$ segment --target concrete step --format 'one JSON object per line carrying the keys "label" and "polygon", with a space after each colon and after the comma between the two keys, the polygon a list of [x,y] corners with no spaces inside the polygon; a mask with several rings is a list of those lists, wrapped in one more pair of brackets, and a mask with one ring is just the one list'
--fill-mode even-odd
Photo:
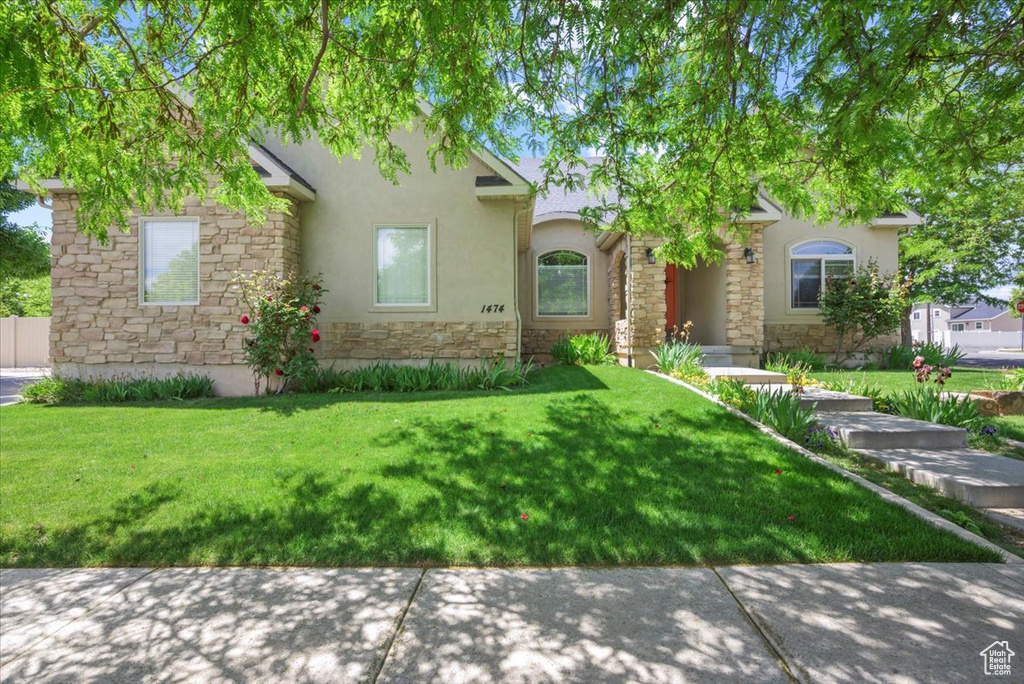
{"label": "concrete step", "polygon": [[1024,532],[1024,508],[983,508],[982,513],[991,520],[1002,525]]}
{"label": "concrete step", "polygon": [[847,393],[819,388],[805,388],[801,394],[801,406],[812,408],[820,412],[873,412],[873,402],[871,398]]}
{"label": "concrete step", "polygon": [[[873,401],[867,397],[819,388],[804,388],[801,394],[800,405],[805,408],[809,408],[824,412],[868,412],[873,410]],[[789,384],[773,384],[767,385],[749,385],[753,390],[776,392],[781,391],[792,392],[793,386]]]}
{"label": "concrete step", "polygon": [[929,486],[946,496],[960,500],[980,508],[1015,508],[1024,507],[1024,461],[1003,457],[987,452],[969,449],[933,450],[909,449],[856,449],[856,453],[885,464],[887,469],[904,474],[912,482]]}
{"label": "concrete step", "polygon": [[822,411],[815,414],[819,424],[836,432],[841,442],[851,449],[966,449],[966,430],[903,417],[865,411],[851,411],[831,412]]}
{"label": "concrete step", "polygon": [[719,367],[733,366],[733,354],[721,353],[710,354],[706,353],[703,359],[704,366]]}
{"label": "concrete step", "polygon": [[719,378],[740,380],[746,384],[757,385],[786,383],[787,377],[783,374],[759,369],[733,366],[711,366],[705,365],[704,369],[712,380]]}

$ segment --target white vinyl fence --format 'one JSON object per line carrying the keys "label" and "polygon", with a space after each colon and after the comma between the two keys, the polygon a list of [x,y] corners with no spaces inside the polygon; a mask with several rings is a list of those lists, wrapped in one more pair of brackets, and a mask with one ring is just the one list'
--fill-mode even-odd
{"label": "white vinyl fence", "polygon": [[29,318],[13,317],[1,317],[0,322],[0,368],[37,367],[46,367],[50,366],[49,351],[49,341],[50,317],[33,317]]}
{"label": "white vinyl fence", "polygon": [[[941,343],[947,348],[957,345],[964,349],[984,350],[1007,349],[1021,349],[1021,332],[969,331],[955,332],[946,330],[941,332]],[[935,342],[939,342],[938,335]]]}

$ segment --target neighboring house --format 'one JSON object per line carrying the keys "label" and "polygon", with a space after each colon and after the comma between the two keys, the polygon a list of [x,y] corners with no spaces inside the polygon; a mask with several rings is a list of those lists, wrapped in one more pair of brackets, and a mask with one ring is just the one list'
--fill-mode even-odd
{"label": "neighboring house", "polygon": [[969,309],[953,316],[948,321],[949,329],[954,332],[979,331],[1002,332],[1015,332],[1020,330],[1020,321],[1011,318],[1010,311],[1007,306],[997,307],[982,303],[973,306]]}
{"label": "neighboring house", "polygon": [[955,306],[933,303],[919,303],[912,306],[910,320],[912,337],[913,341],[923,341],[927,339],[929,329],[933,342],[941,341],[942,333],[948,329],[948,321],[955,316],[970,310],[973,305],[961,306]]}
{"label": "neighboring house", "polygon": [[741,221],[749,228],[749,242],[725,241],[723,261],[682,270],[659,262],[653,254],[662,239],[586,230],[578,217],[587,195],[556,192],[535,200],[531,184],[540,174],[537,160],[523,159],[517,167],[480,150],[465,168],[430,170],[425,157],[429,140],[414,131],[396,133],[394,140],[408,152],[413,171],[396,186],[380,177],[374,159],[337,159],[315,140],[291,147],[272,140],[250,149],[251,161],[273,193],[288,200],[289,212],[273,214],[260,229],[214,202],[187,201],[181,214],[142,215],[130,235],[113,231],[105,247],[79,233],[75,222],[76,194],[56,180],[45,184],[53,199],[53,309],[50,350],[55,373],[71,376],[195,372],[211,375],[220,394],[248,394],[253,384],[242,353],[245,331],[239,299],[230,284],[236,272],[268,268],[283,274],[294,269],[323,276],[326,292],[319,321],[322,340],[315,350],[320,362],[353,366],[379,360],[414,363],[433,358],[471,363],[487,359],[545,354],[557,338],[573,331],[608,332],[622,362],[644,367],[652,363],[648,351],[663,340],[668,327],[694,321],[692,340],[708,347],[711,362],[756,365],[763,350],[807,347],[830,352],[833,344],[816,311],[817,296],[827,274],[848,274],[859,264],[875,258],[884,271],[896,270],[898,229],[918,221],[915,215],[884,216],[870,225],[819,228],[790,217],[764,197]]}

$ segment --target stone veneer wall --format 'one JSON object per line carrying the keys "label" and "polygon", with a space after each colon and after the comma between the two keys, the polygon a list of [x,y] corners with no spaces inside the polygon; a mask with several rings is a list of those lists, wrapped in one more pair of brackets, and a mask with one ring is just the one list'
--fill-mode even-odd
{"label": "stone veneer wall", "polygon": [[[613,247],[609,255],[607,276],[609,284],[608,290],[610,326],[608,333],[612,342],[612,351],[618,355],[623,356],[629,353],[629,334],[628,319],[620,316],[626,313],[629,299],[628,286],[629,277],[626,264],[627,258],[627,237],[620,237]],[[626,301],[621,301],[623,294]]]}
{"label": "stone veneer wall", "polygon": [[[809,349],[818,353],[831,354],[835,352],[836,336],[830,328],[820,323],[773,323],[764,325],[765,337],[765,351],[779,351],[803,349]],[[899,331],[892,334],[878,338],[870,343],[871,348],[879,349],[899,343]],[[866,347],[863,351],[869,351]]]}
{"label": "stone veneer wall", "polygon": [[667,302],[665,294],[665,263],[647,264],[646,248],[656,248],[664,242],[663,238],[650,236],[638,237],[633,236],[630,241],[630,264],[626,291],[628,300],[627,315],[634,354],[640,354],[664,341]]}
{"label": "stone veneer wall", "polygon": [[597,333],[609,336],[609,331],[603,328],[583,329],[573,329],[555,328],[551,329],[535,328],[523,328],[522,335],[523,356],[550,354],[550,350],[553,344],[561,338],[565,336]]}
{"label": "stone veneer wall", "polygon": [[[757,225],[752,227],[747,241],[734,240],[725,245],[726,293],[726,342],[727,346],[762,349],[764,345],[764,269],[763,226]],[[756,256],[755,264],[747,264],[743,253],[748,247],[753,249]]]}
{"label": "stone veneer wall", "polygon": [[517,333],[515,321],[483,321],[427,322],[394,321],[381,323],[341,322],[323,322],[320,327],[324,334],[316,354],[320,359],[391,360],[462,359],[492,359],[499,356],[514,359],[517,354]]}
{"label": "stone veneer wall", "polygon": [[299,266],[299,229],[297,205],[291,201],[290,214],[271,213],[263,227],[250,226],[244,215],[227,209],[210,200],[187,199],[182,215],[200,218],[200,303],[196,306],[141,305],[139,297],[139,244],[137,224],[128,235],[114,230],[105,246],[79,233],[75,219],[77,196],[72,193],[57,193],[53,199],[52,276],[53,313],[50,334],[50,352],[54,365],[85,364],[85,374],[94,365],[99,375],[104,364],[163,364],[222,365],[243,364],[244,327],[239,321],[240,303],[230,284],[235,272],[270,268],[283,274]]}

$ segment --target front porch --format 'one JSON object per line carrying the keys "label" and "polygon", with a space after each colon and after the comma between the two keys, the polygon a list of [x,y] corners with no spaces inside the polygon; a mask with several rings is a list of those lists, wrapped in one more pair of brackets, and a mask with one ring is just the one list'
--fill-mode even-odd
{"label": "front porch", "polygon": [[615,354],[623,365],[646,368],[651,350],[691,322],[688,341],[702,345],[707,365],[758,368],[764,340],[763,228],[754,226],[746,243],[733,242],[723,246],[723,258],[717,263],[700,261],[688,270],[659,260],[655,252],[662,238],[623,236],[610,248],[609,271],[609,309],[612,315],[611,334]]}

